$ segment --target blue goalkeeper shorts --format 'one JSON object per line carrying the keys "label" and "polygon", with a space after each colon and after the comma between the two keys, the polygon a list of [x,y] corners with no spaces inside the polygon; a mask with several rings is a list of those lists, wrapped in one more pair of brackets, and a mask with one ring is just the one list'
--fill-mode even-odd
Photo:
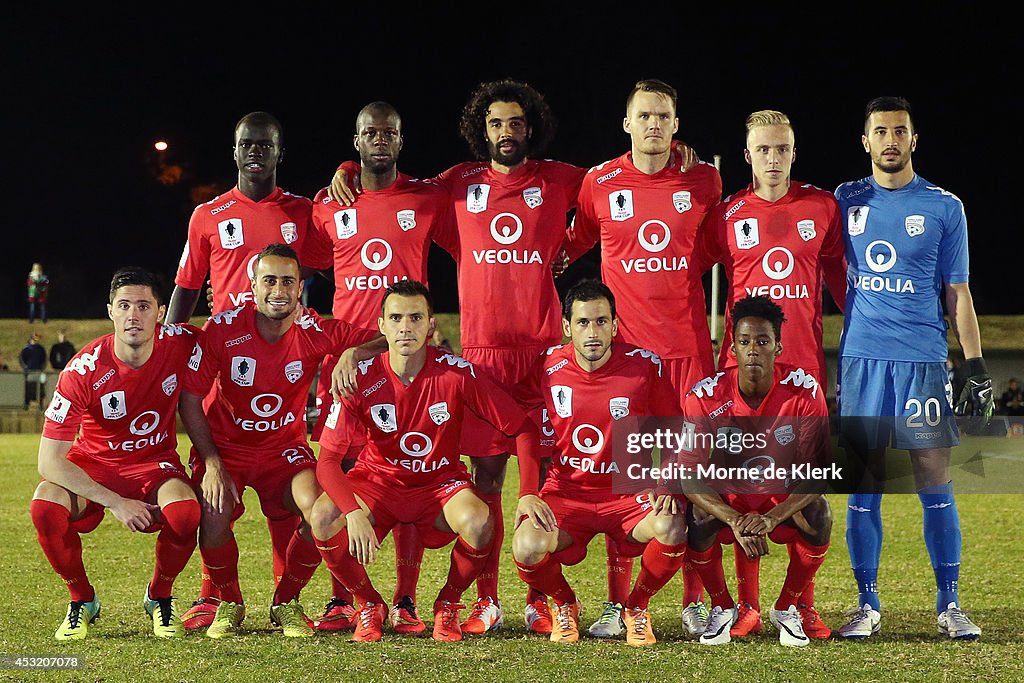
{"label": "blue goalkeeper shorts", "polygon": [[953,413],[952,389],[944,363],[878,360],[843,356],[840,360],[839,384],[837,390],[840,419],[840,445],[860,449],[875,449],[889,447],[911,450],[930,448],[952,447],[959,444],[959,433]]}

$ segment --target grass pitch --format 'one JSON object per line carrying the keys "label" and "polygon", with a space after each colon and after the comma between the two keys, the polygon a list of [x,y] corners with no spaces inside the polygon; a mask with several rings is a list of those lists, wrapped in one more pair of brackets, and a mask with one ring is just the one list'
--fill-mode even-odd
{"label": "grass pitch", "polygon": [[[35,463],[38,436],[0,435],[6,485],[0,491],[0,534],[4,607],[0,621],[0,661],[19,656],[77,656],[85,659],[83,669],[40,672],[0,667],[1,680],[150,681],[543,681],[859,681],[1018,681],[1024,679],[1021,589],[1024,580],[1018,548],[1024,533],[1020,495],[983,493],[958,496],[964,536],[961,599],[985,632],[980,643],[954,643],[935,632],[933,576],[921,535],[921,507],[915,495],[889,495],[884,502],[885,543],[880,573],[884,632],[866,642],[817,641],[799,651],[781,647],[770,625],[758,636],[718,648],[704,647],[684,638],[680,620],[681,583],[676,580],[651,602],[658,645],[642,649],[587,638],[573,646],[558,646],[526,633],[522,620],[523,585],[516,575],[506,537],[501,583],[507,629],[488,637],[470,637],[461,644],[439,644],[425,638],[398,637],[388,632],[379,644],[352,644],[345,635],[321,635],[312,639],[287,639],[269,626],[268,608],[272,593],[268,534],[256,500],[246,493],[247,512],[237,525],[241,581],[248,608],[244,637],[215,642],[195,633],[171,642],[155,640],[140,601],[152,571],[153,536],[130,533],[109,514],[95,532],[83,537],[86,566],[103,602],[102,615],[83,642],[57,643],[51,635],[66,613],[67,592],[40,552],[27,510],[37,476]],[[836,515],[832,550],[817,578],[817,603],[826,621],[836,629],[856,599],[845,544],[845,504],[841,496],[830,497]],[[595,618],[605,594],[603,541],[597,538],[586,561],[566,572],[584,603],[583,628]],[[956,459],[964,463],[977,451],[1020,470],[1020,441],[968,438]],[[426,551],[418,603],[427,610],[447,570],[447,550]],[[777,546],[762,563],[762,602],[767,607],[777,597],[787,554]],[[302,595],[309,615],[317,615],[328,597],[329,582],[322,566]],[[393,587],[394,556],[389,539],[370,575],[386,597]],[[185,608],[198,590],[198,552],[177,582],[176,593]],[[506,521],[511,518],[515,498],[506,496]],[[506,489],[517,490],[514,465]]]}

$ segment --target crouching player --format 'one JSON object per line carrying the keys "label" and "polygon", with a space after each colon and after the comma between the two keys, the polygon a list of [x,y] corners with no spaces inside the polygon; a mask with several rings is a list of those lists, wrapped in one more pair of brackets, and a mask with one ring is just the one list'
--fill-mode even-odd
{"label": "crouching player", "polygon": [[[238,549],[231,523],[243,513],[242,494],[247,486],[255,490],[267,517],[278,520],[299,514],[303,521],[294,531],[286,550],[283,574],[275,590],[270,611],[271,621],[290,637],[313,636],[297,598],[320,563],[320,555],[313,542],[308,526],[309,512],[321,492],[315,477],[316,461],[306,439],[305,404],[316,369],[326,355],[342,352],[354,363],[384,348],[376,331],[355,328],[338,319],[325,320],[299,305],[303,284],[296,252],[284,244],[272,244],[260,251],[253,265],[252,288],[255,302],[216,314],[207,321],[201,343],[190,361],[181,402],[181,414],[194,444],[191,461],[193,481],[203,500],[199,542],[201,555],[221,600],[206,636],[216,639],[238,634],[245,612],[238,574]],[[215,396],[204,414],[203,399],[213,387]]]}
{"label": "crouching player", "polygon": [[137,268],[122,268],[113,275],[107,309],[115,331],[86,345],[62,371],[48,409],[39,448],[38,467],[43,480],[36,489],[29,509],[44,553],[69,590],[71,599],[65,619],[54,635],[58,640],[83,639],[100,612],[100,600],[85,572],[80,535],[98,527],[107,507],[130,531],[159,532],[156,541],[156,566],[142,602],[158,637],[176,637],[184,633],[172,592],[174,581],[195,550],[201,510],[176,451],[176,411],[184,370],[196,344],[199,330],[189,325],[158,325],[166,310],[152,274]]}
{"label": "crouching player", "polygon": [[494,539],[494,525],[487,506],[477,494],[459,454],[459,440],[465,415],[470,411],[514,439],[529,462],[538,462],[539,434],[535,425],[506,393],[476,372],[471,363],[440,348],[426,346],[436,327],[428,290],[418,281],[402,280],[385,290],[379,326],[388,343],[388,352],[359,365],[356,390],[338,405],[367,429],[367,444],[354,467],[344,474],[337,452],[323,453],[316,473],[326,493],[317,500],[312,513],[313,535],[328,567],[360,603],[353,641],[380,641],[388,606],[371,582],[363,566],[374,560],[381,541],[396,524],[415,523],[426,547],[440,548],[455,540],[448,577],[434,604],[433,639],[443,641],[462,640],[459,616],[461,595],[484,569]]}
{"label": "crouching player", "polygon": [[[796,467],[802,464],[814,467],[831,465],[826,400],[814,377],[803,370],[774,362],[782,351],[781,332],[783,310],[766,296],[739,299],[732,310],[733,332],[732,351],[738,364],[696,384],[683,402],[687,431],[695,437],[680,451],[680,462],[692,476],[680,478],[684,492],[693,504],[689,534],[690,558],[697,566],[713,606],[700,643],[711,645],[728,643],[738,609],[727,589],[723,572],[721,543],[738,543],[749,558],[768,554],[768,539],[788,546],[790,561],[782,590],[769,616],[784,646],[804,646],[819,630],[827,632],[813,606],[799,605],[799,599],[822,563],[829,545],[832,517],[824,495],[825,481],[811,478],[810,471]],[[713,462],[742,470],[717,479],[701,474],[699,467]],[[709,458],[712,438],[716,447],[715,459]]]}
{"label": "crouching player", "polygon": [[584,280],[567,292],[563,305],[563,332],[572,342],[549,350],[536,374],[555,433],[557,456],[549,467],[543,488],[537,493],[537,474],[524,470],[522,458],[520,509],[548,507],[541,519],[527,521],[521,512],[513,539],[513,554],[521,578],[533,589],[553,598],[556,608],[550,637],[553,642],[573,642],[579,640],[579,601],[563,575],[562,565],[576,565],[585,558],[588,544],[598,533],[614,539],[620,551],[631,558],[642,554],[642,567],[621,613],[629,645],[648,645],[656,642],[648,609],[650,599],[681,569],[686,549],[685,502],[670,495],[656,495],[640,481],[627,485],[613,457],[613,425],[627,415],[678,416],[678,396],[662,373],[660,358],[651,352],[614,339],[618,326],[614,297],[608,287],[595,280]]}

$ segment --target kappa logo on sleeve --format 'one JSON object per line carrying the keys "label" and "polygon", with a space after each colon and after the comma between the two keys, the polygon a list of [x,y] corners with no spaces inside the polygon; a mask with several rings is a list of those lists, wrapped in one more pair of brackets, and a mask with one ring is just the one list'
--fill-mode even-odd
{"label": "kappa logo on sleeve", "polygon": [[54,390],[51,402],[45,413],[46,417],[56,423],[63,424],[71,406],[71,402],[65,397],[58,392]]}
{"label": "kappa logo on sleeve", "polygon": [[691,390],[698,398],[710,397],[714,395],[714,390],[717,385],[719,380],[726,373],[720,372],[713,377],[707,377],[695,383]]}
{"label": "kappa logo on sleeve", "polygon": [[83,352],[73,360],[64,370],[68,372],[75,372],[83,377],[88,372],[95,372],[96,368],[96,362],[100,353],[101,345],[97,345],[91,352]]}
{"label": "kappa logo on sleeve", "polygon": [[795,387],[802,387],[806,389],[810,389],[813,397],[816,397],[816,392],[819,385],[816,379],[800,367],[790,372],[787,377],[781,380],[780,384],[791,384]]}

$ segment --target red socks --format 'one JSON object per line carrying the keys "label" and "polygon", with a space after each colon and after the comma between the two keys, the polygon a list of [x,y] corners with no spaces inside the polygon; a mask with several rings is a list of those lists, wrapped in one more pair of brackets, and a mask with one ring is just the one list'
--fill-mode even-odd
{"label": "red socks", "polygon": [[321,562],[322,558],[320,553],[315,544],[303,538],[299,531],[295,529],[288,547],[285,560],[285,570],[276,588],[272,604],[278,605],[290,602],[298,597],[300,592],[306,585]]}
{"label": "red socks", "polygon": [[722,554],[721,545],[716,542],[705,551],[699,552],[689,548],[687,553],[699,574],[707,593],[712,607],[719,606],[726,610],[735,606],[726,584],[722,562]]}
{"label": "red socks", "polygon": [[300,523],[297,517],[292,516],[278,520],[266,519],[271,542],[273,565],[273,572],[275,587],[280,581],[286,568],[288,550],[291,543],[293,534]]}
{"label": "red socks", "polygon": [[759,598],[759,582],[760,558],[751,559],[747,557],[741,546],[733,543],[735,568],[737,579],[737,600],[739,604],[750,604],[756,611],[761,612]]}
{"label": "red socks", "polygon": [[642,556],[640,571],[633,589],[624,605],[646,609],[652,596],[664,587],[679,570],[683,563],[687,547],[685,542],[677,545],[666,545],[661,543],[656,539],[652,539],[647,545]]}
{"label": "red socks", "polygon": [[480,494],[480,498],[487,504],[494,525],[493,540],[485,563],[477,579],[477,588],[478,598],[490,597],[498,602],[498,582],[499,568],[504,535],[504,519],[501,501],[501,492],[489,494]]}
{"label": "red socks", "polygon": [[802,537],[789,544],[790,560],[785,581],[774,609],[785,610],[791,605],[799,605],[803,594],[809,583],[813,581],[814,576],[824,560],[829,544],[818,546],[809,545]]}
{"label": "red socks", "polygon": [[200,546],[200,552],[211,578],[212,585],[222,600],[239,604],[243,602],[240,590],[238,576],[238,546],[232,534],[229,541],[218,547],[212,548]]}
{"label": "red socks", "polygon": [[347,529],[343,529],[333,537],[324,540],[316,539],[316,546],[332,575],[338,578],[362,606],[368,603],[383,604],[383,598],[372,585],[364,567],[349,553],[348,548],[349,539]]}
{"label": "red socks", "polygon": [[575,602],[577,598],[574,592],[567,582],[563,574],[561,564],[553,559],[550,553],[543,560],[535,565],[526,565],[516,561],[519,577],[533,589],[553,598],[556,604],[561,605]]}
{"label": "red socks", "polygon": [[405,596],[409,596],[415,603],[417,586],[424,549],[419,533],[414,524],[399,523],[393,528],[392,533],[395,544],[396,566],[396,586],[394,594],[394,603],[396,604]]}
{"label": "red socks", "polygon": [[30,504],[30,512],[41,548],[53,568],[66,584],[72,601],[88,601],[94,599],[94,591],[86,575],[82,555],[82,546],[79,534],[70,529],[70,511],[62,505],[44,500],[32,500]]}
{"label": "red socks", "polygon": [[165,522],[155,541],[155,564],[153,577],[149,586],[149,597],[153,599],[171,597],[174,581],[187,564],[195,550],[200,519],[200,506],[196,500],[181,500],[169,504],[160,509]]}
{"label": "red socks", "polygon": [[463,593],[478,576],[485,565],[489,561],[491,554],[491,547],[478,549],[471,546],[460,537],[455,542],[451,555],[450,570],[446,584],[440,591],[437,599],[452,602],[459,602]]}
{"label": "red socks", "polygon": [[615,540],[611,536],[605,535],[605,544],[607,555],[607,574],[608,598],[610,602],[624,605],[630,592],[630,586],[632,578],[633,558],[620,554]]}

